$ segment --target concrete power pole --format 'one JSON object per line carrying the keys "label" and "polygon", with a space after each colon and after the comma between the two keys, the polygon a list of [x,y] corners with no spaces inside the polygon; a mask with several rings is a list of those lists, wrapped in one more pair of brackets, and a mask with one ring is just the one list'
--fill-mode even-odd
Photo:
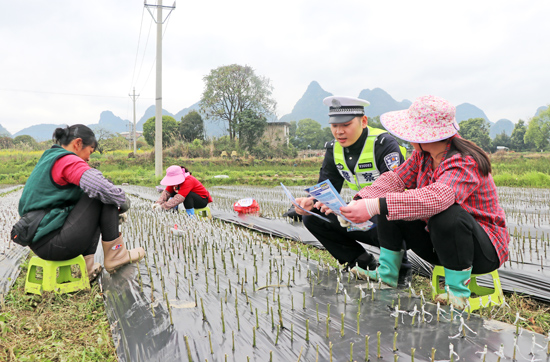
{"label": "concrete power pole", "polygon": [[[144,4],[153,18],[157,25],[156,69],[156,82],[155,125],[155,175],[158,179],[163,173],[162,156],[162,25],[175,7],[175,1],[173,6],[162,6],[162,0],[159,0],[157,5]],[[165,8],[170,11],[164,20],[162,11]],[[156,19],[150,9],[153,7],[157,9]]]}
{"label": "concrete power pole", "polygon": [[129,94],[133,101],[133,131],[132,135],[133,141],[133,149],[134,157],[136,157],[136,140],[137,136],[136,127],[136,109],[135,111],[136,101],[137,97],[139,97],[139,93],[137,96],[135,93],[135,86],[133,89],[133,94]]}

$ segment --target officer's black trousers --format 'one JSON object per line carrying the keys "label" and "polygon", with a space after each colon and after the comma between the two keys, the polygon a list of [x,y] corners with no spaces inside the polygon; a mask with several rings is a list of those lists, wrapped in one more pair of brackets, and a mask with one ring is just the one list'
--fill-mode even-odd
{"label": "officer's black trousers", "polygon": [[459,205],[455,204],[446,210],[430,218],[428,224],[429,233],[426,229],[426,223],[420,220],[408,221],[388,221],[385,215],[379,215],[377,224],[378,238],[381,247],[395,251],[401,250],[404,239],[407,248],[413,250],[418,256],[431,263],[443,266],[452,270],[463,270],[473,266],[472,272],[478,274],[490,272],[499,267],[499,259],[496,251],[491,241],[485,231],[473,217]]}
{"label": "officer's black trousers", "polygon": [[[330,223],[311,215],[304,216],[303,219],[304,226],[308,229],[340,264],[349,263],[352,268],[357,260],[361,255],[360,267],[361,265],[364,269],[366,264],[370,264],[371,269],[376,268],[376,258],[371,254],[366,252],[361,243],[379,247],[378,237],[376,227],[367,231],[354,231],[348,232],[346,228],[342,227],[334,214],[322,215],[330,219]],[[407,259],[407,255],[405,252],[402,263],[402,272],[405,273],[412,268]],[[312,211],[320,214],[319,210],[314,208]],[[375,216],[371,221],[377,222]]]}

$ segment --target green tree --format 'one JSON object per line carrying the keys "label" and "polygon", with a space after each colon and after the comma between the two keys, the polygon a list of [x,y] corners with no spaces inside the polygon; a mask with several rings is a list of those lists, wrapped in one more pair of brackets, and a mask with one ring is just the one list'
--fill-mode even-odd
{"label": "green tree", "polygon": [[104,142],[109,139],[118,136],[114,134],[114,133],[107,129],[102,127],[97,126],[92,128],[93,131],[95,136],[98,143],[96,150],[98,152],[101,154],[105,151],[104,146]]}
{"label": "green tree", "polygon": [[222,66],[212,70],[210,74],[204,77],[205,88],[200,101],[200,106],[201,112],[209,118],[217,119],[223,122],[227,122],[227,129],[231,139],[235,139],[237,135],[238,114],[246,110],[250,110],[256,112],[256,114],[266,117],[275,112],[276,102],[272,98],[272,92],[273,88],[269,79],[255,74],[253,69],[249,66],[234,65]]}
{"label": "green tree", "polygon": [[102,141],[102,151],[105,152],[128,149],[129,147],[129,141],[127,140],[122,136],[117,135],[112,137],[111,137]]}
{"label": "green tree", "polygon": [[182,138],[183,139],[188,142],[192,142],[196,139],[200,140],[204,140],[204,122],[200,114],[196,111],[190,111],[188,114],[181,118],[181,122],[179,124],[179,133]]}
{"label": "green tree", "polygon": [[298,121],[296,131],[296,136],[293,144],[296,148],[301,149],[307,149],[309,145],[311,149],[320,149],[324,147],[325,142],[331,139],[332,135],[326,140],[326,134],[323,130],[318,122],[312,119],[307,118],[302,120]]}
{"label": "green tree", "polygon": [[249,150],[249,149],[257,144],[263,135],[267,126],[267,121],[265,117],[251,110],[244,110],[237,115],[236,120],[237,118],[236,130],[239,135],[239,144],[244,148]]}
{"label": "green tree", "polygon": [[291,144],[295,144],[293,143],[296,137],[297,123],[296,121],[290,121],[289,134],[289,141]]}
{"label": "green tree", "polygon": [[515,151],[521,151],[525,150],[526,146],[525,143],[524,138],[527,128],[524,121],[520,119],[516,125],[515,125],[510,138],[510,142],[511,144],[510,149],[514,150]]}
{"label": "green tree", "polygon": [[501,131],[503,132],[499,134],[495,136],[496,137],[492,140],[491,151],[491,152],[495,152],[497,151],[497,147],[500,146],[506,147],[512,150],[512,146],[511,137],[506,134],[505,131]]}
{"label": "green tree", "polygon": [[[162,115],[162,143],[164,148],[171,146],[175,141],[177,137],[178,133],[178,124],[176,120],[172,117],[167,115]],[[151,117],[144,123],[143,128],[143,135],[146,141],[149,145],[154,146],[155,142],[155,117]]]}
{"label": "green tree", "polygon": [[550,131],[550,107],[549,107],[538,115],[532,118],[527,127],[524,137],[524,142],[528,145],[534,146],[535,150],[542,150],[546,149],[549,145]]}
{"label": "green tree", "polygon": [[36,140],[31,136],[29,135],[22,135],[15,137],[13,140],[13,144],[16,146],[25,146],[29,147],[34,148],[37,144]]}
{"label": "green tree", "polygon": [[382,124],[380,120],[380,116],[375,116],[373,117],[368,117],[368,126],[374,128],[382,129],[382,130],[386,129],[382,126]]}
{"label": "green tree", "polygon": [[0,137],[0,149],[9,149],[14,147],[13,139],[12,138],[7,136],[2,136],[4,137]]}
{"label": "green tree", "polygon": [[480,147],[487,152],[491,151],[490,150],[491,144],[491,139],[489,135],[489,131],[490,125],[485,119],[481,118],[470,118],[470,119],[460,122],[460,128],[459,132],[460,136],[475,143]]}

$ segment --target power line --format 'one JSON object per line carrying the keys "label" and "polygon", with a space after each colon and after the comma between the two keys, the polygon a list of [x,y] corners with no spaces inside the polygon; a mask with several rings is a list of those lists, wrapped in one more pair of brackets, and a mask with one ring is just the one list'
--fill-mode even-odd
{"label": "power line", "polygon": [[141,38],[141,32],[142,30],[144,13],[145,9],[142,9],[142,16],[140,24],[140,28],[139,32],[138,41],[135,59],[134,63],[134,67],[132,76],[132,80],[131,82],[133,85],[134,80],[137,61],[139,53],[139,49]]}
{"label": "power line", "polygon": [[[152,64],[150,70],[144,83],[141,89],[141,93],[144,90],[147,84],[153,69],[154,69],[156,63],[156,59],[155,59]],[[166,25],[163,32],[162,37],[162,39],[164,39],[170,20],[169,14],[166,20]],[[140,65],[143,65],[143,61],[142,59],[142,64]],[[140,74],[141,72],[141,67],[140,69]]]}
{"label": "power line", "polygon": [[[73,96],[89,97],[108,98],[126,98],[126,96],[103,95],[83,94],[77,93],[55,92],[44,91],[34,90],[14,89],[10,89],[0,88],[0,91],[11,92],[23,92],[27,93],[48,94],[56,95]],[[155,99],[153,98],[142,98],[145,99]]]}

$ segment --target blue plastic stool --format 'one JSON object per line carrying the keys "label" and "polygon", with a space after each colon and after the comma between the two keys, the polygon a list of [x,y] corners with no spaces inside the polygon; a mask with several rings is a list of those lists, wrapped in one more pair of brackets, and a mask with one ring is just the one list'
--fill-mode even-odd
{"label": "blue plastic stool", "polygon": [[198,217],[209,218],[207,219],[212,219],[212,215],[209,206],[207,206],[203,208],[195,208],[195,215],[197,215]]}
{"label": "blue plastic stool", "polygon": [[[498,273],[498,269],[491,272],[483,274],[471,274],[471,280],[468,287],[472,293],[476,293],[477,297],[469,297],[470,311],[474,311],[483,307],[487,307],[491,305],[500,305],[505,301]],[[445,293],[446,291],[440,288],[439,284],[440,282],[440,278],[445,276],[445,272],[443,266],[435,265],[432,274],[432,299],[435,299],[436,295]],[[493,288],[490,288],[479,286],[477,282],[477,278],[485,275],[491,275],[493,282]]]}
{"label": "blue plastic stool", "polygon": [[[36,256],[32,257],[29,263],[25,286],[25,292],[42,295],[42,291],[54,291],[57,293],[67,293],[82,290],[90,289],[89,279],[84,256],[80,255],[72,259],[63,261],[50,261],[44,260]],[[72,277],[71,266],[76,265],[79,267],[81,276],[80,278]],[[37,268],[42,267],[42,279],[37,278]]]}

